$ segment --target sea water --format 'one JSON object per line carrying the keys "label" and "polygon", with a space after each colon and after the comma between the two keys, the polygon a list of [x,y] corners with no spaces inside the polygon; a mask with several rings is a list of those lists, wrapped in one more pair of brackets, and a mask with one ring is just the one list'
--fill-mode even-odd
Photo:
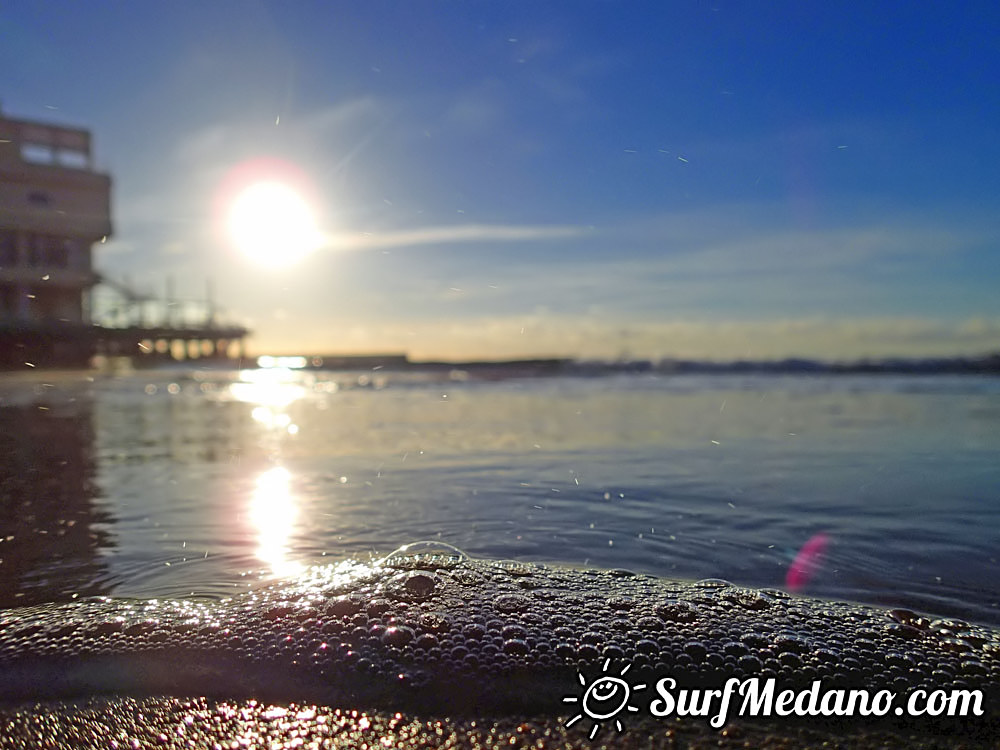
{"label": "sea water", "polygon": [[266,579],[295,574],[302,566],[353,557],[371,559],[417,539],[442,541],[475,556],[618,568],[683,579],[722,578],[745,585],[782,587],[797,552],[819,533],[829,540],[809,571],[803,594],[895,605],[1000,625],[1000,379],[969,376],[620,375],[600,377],[469,377],[467,373],[330,373],[281,370],[224,371],[191,369],[109,375],[35,375],[0,378],[0,606],[7,607],[102,594],[136,597],[228,596]]}

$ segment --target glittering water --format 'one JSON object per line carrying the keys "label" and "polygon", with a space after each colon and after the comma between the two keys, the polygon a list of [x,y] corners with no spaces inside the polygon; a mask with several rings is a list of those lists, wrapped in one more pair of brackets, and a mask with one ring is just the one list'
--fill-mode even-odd
{"label": "glittering water", "polygon": [[229,594],[267,576],[290,574],[318,560],[381,555],[414,540],[438,540],[477,556],[623,568],[682,578],[724,578],[748,585],[781,586],[798,549],[820,531],[830,540],[804,593],[898,605],[1000,624],[1000,380],[974,377],[748,376],[557,378],[470,380],[407,373],[327,374],[259,370],[250,372],[149,372],[117,377],[47,376],[0,380],[0,607],[100,593],[149,597]]}

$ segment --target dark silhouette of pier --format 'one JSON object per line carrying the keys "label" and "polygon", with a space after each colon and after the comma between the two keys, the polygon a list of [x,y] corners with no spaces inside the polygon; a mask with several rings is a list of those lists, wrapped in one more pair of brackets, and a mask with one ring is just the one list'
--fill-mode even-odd
{"label": "dark silhouette of pier", "polygon": [[166,280],[166,294],[162,298],[139,292],[129,284],[100,274],[97,281],[104,288],[117,296],[117,301],[103,311],[93,313],[99,322],[94,328],[94,354],[110,357],[132,356],[136,365],[157,363],[161,361],[181,361],[193,359],[241,359],[245,357],[245,339],[249,332],[246,327],[220,319],[219,311],[214,301],[211,284],[206,284],[206,297],[201,300],[179,299],[174,295],[172,279]]}
{"label": "dark silhouette of pier", "polygon": [[174,298],[169,281],[167,295],[162,298],[138,292],[127,284],[95,272],[92,277],[93,295],[100,291],[112,295],[113,299],[100,311],[92,312],[87,321],[62,318],[20,319],[0,318],[0,369],[20,369],[26,367],[89,367],[96,356],[114,358],[128,357],[138,367],[190,360],[239,360],[245,358],[245,339],[250,334],[246,327],[220,318],[218,310],[211,297],[211,287],[205,300],[189,300]]}

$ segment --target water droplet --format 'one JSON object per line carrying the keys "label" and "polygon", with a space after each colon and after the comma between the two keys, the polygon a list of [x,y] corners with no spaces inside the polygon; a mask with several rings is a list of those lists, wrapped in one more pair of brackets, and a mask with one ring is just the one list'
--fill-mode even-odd
{"label": "water droplet", "polygon": [[692,622],[698,618],[700,611],[697,606],[686,601],[669,601],[656,606],[656,612],[662,620],[673,622]]}
{"label": "water droplet", "polygon": [[483,576],[474,570],[463,568],[457,568],[448,572],[451,578],[458,583],[475,586],[483,582]]}
{"label": "water droplet", "polygon": [[716,590],[732,586],[731,583],[722,579],[714,578],[706,578],[695,582],[693,586],[700,589]]}
{"label": "water droplet", "polygon": [[382,642],[391,646],[402,647],[409,643],[414,637],[414,632],[411,628],[404,626],[393,627],[387,629],[382,637]]}
{"label": "water droplet", "polygon": [[272,607],[266,610],[263,615],[264,618],[270,620],[276,620],[285,617],[293,611],[293,607],[285,605],[286,606],[280,606]]}
{"label": "water droplet", "polygon": [[771,588],[761,588],[759,592],[773,599],[780,600],[787,600],[792,597],[786,592],[782,590]]}
{"label": "water droplet", "polygon": [[887,614],[890,618],[901,624],[911,626],[923,630],[928,628],[931,624],[929,620],[908,609],[902,608],[888,610]]}
{"label": "water droplet", "polygon": [[94,633],[98,635],[106,635],[121,632],[124,628],[124,624],[122,620],[115,619],[99,623],[93,627]]}
{"label": "water droplet", "polygon": [[945,638],[940,642],[943,649],[954,653],[966,653],[973,650],[972,646],[965,642],[956,638]]}
{"label": "water droplet", "polygon": [[685,644],[684,649],[685,653],[689,655],[694,661],[699,662],[705,658],[709,650],[700,642],[693,641]]}
{"label": "water droplet", "polygon": [[492,567],[496,568],[506,573],[511,576],[517,577],[528,576],[536,572],[538,568],[536,565],[509,560],[500,560],[493,563]]}
{"label": "water droplet", "polygon": [[951,635],[964,632],[970,629],[969,624],[965,621],[953,619],[936,619],[930,623],[929,627],[933,630]]}
{"label": "water droplet", "polygon": [[660,649],[658,643],[651,639],[640,639],[635,643],[635,647],[638,652],[648,654],[654,654],[658,653]]}
{"label": "water droplet", "polygon": [[518,625],[507,625],[501,630],[501,635],[505,640],[516,639],[525,639],[527,636],[526,630]]}
{"label": "water droplet", "polygon": [[420,626],[425,629],[437,632],[445,632],[450,629],[450,622],[445,614],[438,612],[426,612],[420,616]]}
{"label": "water droplet", "polygon": [[432,633],[424,633],[416,638],[414,645],[425,650],[429,650],[438,646],[439,642],[438,638]]}
{"label": "water droplet", "polygon": [[960,665],[960,671],[967,674],[982,676],[989,674],[989,670],[979,661],[970,659],[962,661]]}
{"label": "water droplet", "polygon": [[125,628],[125,634],[130,636],[143,635],[151,631],[156,627],[157,623],[150,621],[142,621]]}
{"label": "water droplet", "polygon": [[375,598],[370,601],[367,606],[366,609],[367,614],[372,617],[379,617],[384,613],[392,608],[392,604],[388,599],[382,598]]}
{"label": "water droplet", "polygon": [[963,634],[959,636],[961,640],[976,648],[980,647],[987,642],[987,638],[971,633]]}
{"label": "water droplet", "polygon": [[17,628],[14,632],[14,636],[18,638],[29,638],[42,631],[42,626],[37,624],[33,624]]}
{"label": "water droplet", "polygon": [[638,629],[648,636],[654,635],[657,632],[662,631],[663,627],[663,623],[659,619],[648,616],[640,617],[635,623]]}
{"label": "water droplet", "polygon": [[406,576],[404,585],[407,590],[416,594],[429,594],[434,588],[439,579],[433,572],[422,570],[412,570]]}
{"label": "water droplet", "polygon": [[886,632],[891,635],[910,640],[922,637],[923,633],[920,629],[911,625],[907,624],[894,623],[886,627]]}
{"label": "water droplet", "polygon": [[779,663],[783,666],[792,669],[799,669],[802,665],[802,660],[798,654],[790,652],[783,652],[779,654],[778,659]]}
{"label": "water droplet", "polygon": [[462,630],[463,636],[468,640],[472,640],[477,641],[483,638],[486,632],[486,628],[482,625],[478,623],[468,623]]}
{"label": "water droplet", "polygon": [[615,644],[607,645],[602,652],[601,657],[605,659],[610,659],[614,661],[625,659],[625,653],[622,648]]}
{"label": "water droplet", "polygon": [[75,634],[77,630],[77,626],[74,624],[64,624],[49,631],[48,636],[49,638],[54,639],[64,638]]}
{"label": "water droplet", "polygon": [[361,605],[359,602],[349,597],[338,597],[329,602],[326,609],[328,615],[337,616],[345,616],[352,615],[360,611]]}
{"label": "water droplet", "polygon": [[768,638],[760,633],[750,632],[741,636],[741,640],[747,647],[755,649],[761,649],[767,647],[770,642]]}
{"label": "water droplet", "polygon": [[770,597],[757,590],[733,587],[724,591],[721,595],[722,599],[738,605],[750,610],[756,611],[768,607],[772,602]]}
{"label": "water droplet", "polygon": [[502,612],[519,612],[528,609],[530,605],[528,598],[518,594],[504,594],[497,597],[494,601],[494,605],[496,609]]}
{"label": "water droplet", "polygon": [[523,656],[530,652],[530,648],[525,640],[521,639],[515,638],[504,641],[503,646],[504,653],[517,656]]}
{"label": "water droplet", "polygon": [[555,647],[555,652],[558,657],[565,659],[571,658],[576,655],[576,651],[572,645],[564,642],[560,642]]}
{"label": "water droplet", "polygon": [[747,647],[740,643],[732,641],[723,644],[723,651],[726,655],[734,657],[741,657],[747,655],[748,653]]}
{"label": "water droplet", "polygon": [[433,568],[451,568],[469,559],[463,551],[449,544],[437,541],[419,541],[401,546],[389,554],[381,561],[384,565],[399,569],[412,569],[416,567]]}
{"label": "water droplet", "polygon": [[774,645],[779,652],[799,653],[800,654],[809,652],[812,649],[810,643],[804,638],[792,633],[781,633],[774,640]]}

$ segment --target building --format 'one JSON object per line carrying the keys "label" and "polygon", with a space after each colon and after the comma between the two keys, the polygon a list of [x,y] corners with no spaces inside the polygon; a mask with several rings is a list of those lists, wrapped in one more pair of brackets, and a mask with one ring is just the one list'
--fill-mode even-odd
{"label": "building", "polygon": [[[157,318],[146,317],[144,305],[157,301],[99,274],[93,266],[92,246],[111,234],[110,198],[111,178],[93,167],[90,134],[87,130],[9,118],[0,113],[0,369],[30,366],[86,367],[95,354],[111,357],[129,357],[150,366],[166,360],[242,357],[246,327],[217,321],[214,304],[209,298],[198,321],[181,314],[189,305],[169,298],[157,306],[162,312]],[[128,320],[105,326],[91,319],[91,289],[100,282],[122,297]]]}
{"label": "building", "polygon": [[112,233],[110,210],[111,177],[93,169],[90,134],[86,130],[7,118],[0,111],[0,365],[37,364],[85,365],[93,352],[94,342],[89,314],[89,293],[98,279],[92,264],[92,246]]}

